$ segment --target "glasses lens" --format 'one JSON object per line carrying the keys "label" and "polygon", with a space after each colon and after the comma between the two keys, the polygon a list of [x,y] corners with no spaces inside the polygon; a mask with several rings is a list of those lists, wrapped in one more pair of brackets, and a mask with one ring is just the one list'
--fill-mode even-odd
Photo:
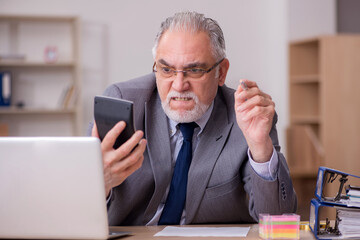
{"label": "glasses lens", "polygon": [[188,77],[193,78],[199,78],[203,76],[205,71],[206,70],[195,68],[190,69],[186,70],[186,73]]}
{"label": "glasses lens", "polygon": [[160,70],[159,72],[162,77],[164,77],[168,78],[173,76],[174,74],[174,73],[173,69],[172,69],[168,67],[160,67],[159,70]]}

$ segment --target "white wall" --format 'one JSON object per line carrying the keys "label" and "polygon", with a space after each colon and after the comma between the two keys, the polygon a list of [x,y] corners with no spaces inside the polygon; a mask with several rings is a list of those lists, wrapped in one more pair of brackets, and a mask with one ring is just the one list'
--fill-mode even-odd
{"label": "white wall", "polygon": [[289,19],[289,40],[295,40],[315,37],[321,35],[336,34],[336,0],[289,0]]}
{"label": "white wall", "polygon": [[[185,0],[174,2],[163,0],[109,0],[105,1],[97,0],[90,1],[84,0],[0,0],[0,14],[34,14],[77,15],[81,17],[83,23],[82,38],[83,86],[84,118],[84,134],[88,122],[92,120],[92,108],[93,96],[101,93],[108,84],[118,81],[122,81],[145,74],[150,72],[153,61],[151,51],[155,35],[162,20],[180,10],[193,10],[204,13],[208,16],[217,20],[222,27],[224,32],[227,46],[227,54],[230,61],[230,68],[227,81],[228,86],[236,87],[240,78],[248,78],[257,82],[261,89],[272,96],[276,104],[276,110],[279,116],[278,128],[280,143],[285,147],[285,138],[284,134],[288,121],[287,59],[288,27],[289,18],[301,19],[308,11],[309,4],[302,9],[297,10],[302,1],[290,1],[290,17],[288,9],[288,1],[284,0],[267,1],[263,0],[229,0],[225,1],[211,0]],[[303,26],[300,21],[292,21],[291,37],[297,37],[303,35]],[[316,20],[322,19],[321,12],[316,13],[321,16]],[[327,0],[323,0],[319,5],[323,4]],[[304,28],[311,27],[313,23]]]}

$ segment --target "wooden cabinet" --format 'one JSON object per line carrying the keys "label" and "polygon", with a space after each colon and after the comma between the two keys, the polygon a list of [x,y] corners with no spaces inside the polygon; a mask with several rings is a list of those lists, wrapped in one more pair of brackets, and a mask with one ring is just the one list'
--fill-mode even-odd
{"label": "wooden cabinet", "polygon": [[9,136],[76,135],[81,135],[81,91],[79,51],[79,18],[71,16],[12,16],[0,15],[0,72],[9,72],[11,76],[11,107],[0,107],[0,123],[7,125]]}
{"label": "wooden cabinet", "polygon": [[[317,38],[293,42],[289,46],[289,85],[290,113],[290,125],[287,131],[287,158],[295,189],[298,195],[298,213],[302,215],[302,220],[308,220],[310,201],[314,196],[316,176],[319,166],[324,166],[355,174],[360,174],[360,35],[335,35],[333,36],[322,36]],[[332,190],[336,192],[337,188]]]}

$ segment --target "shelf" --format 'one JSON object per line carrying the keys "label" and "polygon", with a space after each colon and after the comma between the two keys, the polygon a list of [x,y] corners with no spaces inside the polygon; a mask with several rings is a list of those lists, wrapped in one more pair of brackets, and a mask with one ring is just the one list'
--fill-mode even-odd
{"label": "shelf", "polygon": [[290,64],[289,67],[290,76],[297,75],[311,75],[319,73],[319,41],[315,39],[310,39],[312,40],[302,42],[298,42],[290,44],[289,53]]}
{"label": "shelf", "polygon": [[21,115],[22,114],[62,114],[71,114],[76,112],[76,110],[74,108],[70,109],[56,109],[36,108],[23,108],[9,107],[11,108],[5,107],[0,107],[0,115],[3,114]]}
{"label": "shelf", "polygon": [[298,40],[295,40],[290,42],[290,46],[293,45],[301,45],[312,44],[310,43],[316,44],[320,41],[321,37],[313,37],[315,38],[310,38]]}
{"label": "shelf", "polygon": [[[76,16],[65,15],[61,16],[45,15],[16,15],[6,14],[0,16],[0,40],[2,47],[0,53],[0,72],[11,72],[11,107],[0,107],[0,120],[9,126],[8,136],[66,135],[76,136],[81,134],[82,122],[81,91],[80,40],[81,26],[80,19]],[[72,93],[72,97],[67,98],[71,85],[77,88],[76,94]]]}
{"label": "shelf", "polygon": [[23,22],[26,21],[34,21],[45,22],[43,21],[49,22],[53,21],[57,22],[61,22],[62,21],[67,22],[76,21],[76,17],[72,16],[55,16],[51,15],[46,16],[42,15],[41,16],[31,15],[1,15],[0,18],[0,20],[5,21]]}
{"label": "shelf", "polygon": [[293,125],[287,129],[287,136],[288,158],[288,162],[289,166],[292,176],[311,177],[315,175],[324,157],[324,152],[323,147],[317,135],[314,131],[312,127],[305,125]]}
{"label": "shelf", "polygon": [[309,219],[308,212],[310,198],[314,198],[314,192],[316,185],[317,170],[320,165],[346,172],[360,172],[360,165],[356,159],[360,154],[359,144],[360,140],[359,130],[360,114],[358,104],[360,100],[359,90],[360,86],[359,78],[360,74],[360,34],[347,35],[341,34],[333,36],[323,36],[289,43],[289,113],[290,125],[286,132],[287,138],[287,160],[293,182],[298,198],[298,212],[304,218]]}
{"label": "shelf", "polygon": [[303,171],[305,170],[301,167],[297,168],[291,168],[290,173],[291,177],[294,178],[317,178],[318,170],[315,166],[313,170],[311,170]]}
{"label": "shelf", "polygon": [[290,76],[291,83],[297,84],[308,83],[319,83],[320,81],[320,76],[317,74],[310,74],[306,75],[296,75]]}
{"label": "shelf", "polygon": [[44,68],[42,67],[48,68],[61,67],[74,67],[77,65],[73,62],[61,62],[51,63],[39,62],[21,61],[0,61],[0,67],[39,67]]}
{"label": "shelf", "polygon": [[290,92],[290,116],[294,117],[295,116],[305,116],[305,121],[311,121],[309,122],[319,121],[316,117],[320,114],[319,110],[320,104],[319,100],[320,84],[318,83],[308,82],[305,84],[290,84],[289,88]]}
{"label": "shelf", "polygon": [[320,117],[318,116],[291,116],[291,123],[294,124],[320,124]]}

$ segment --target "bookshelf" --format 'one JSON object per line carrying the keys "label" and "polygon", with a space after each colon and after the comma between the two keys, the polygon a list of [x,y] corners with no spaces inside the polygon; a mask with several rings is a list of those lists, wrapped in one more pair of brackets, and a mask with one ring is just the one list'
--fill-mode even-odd
{"label": "bookshelf", "polygon": [[72,16],[38,16],[16,15],[0,15],[0,72],[11,72],[11,106],[0,106],[0,123],[7,126],[9,136],[31,136],[82,135],[81,130],[81,89],[79,36],[80,24],[78,17]]}
{"label": "bookshelf", "polygon": [[304,220],[308,220],[310,201],[314,195],[317,172],[319,166],[324,166],[342,171],[356,174],[360,172],[360,163],[358,159],[360,155],[360,110],[359,106],[360,100],[360,35],[334,35],[332,36],[320,36],[316,38],[297,41],[289,43],[289,75],[290,125],[287,130],[287,158],[295,189],[298,195],[298,212]]}

